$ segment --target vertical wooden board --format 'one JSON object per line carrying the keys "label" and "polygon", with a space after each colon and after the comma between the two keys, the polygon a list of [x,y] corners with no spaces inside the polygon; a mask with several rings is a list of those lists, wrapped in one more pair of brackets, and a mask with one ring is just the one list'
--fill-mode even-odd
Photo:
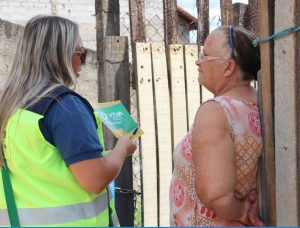
{"label": "vertical wooden board", "polygon": [[198,20],[197,33],[197,42],[199,46],[204,44],[205,40],[207,37],[209,33],[209,0],[196,0]]}
{"label": "vertical wooden board", "polygon": [[164,22],[165,20],[164,27],[165,43],[168,44],[173,44],[178,42],[178,34],[179,34],[177,30],[178,24],[177,0],[165,0],[163,1],[162,1],[164,5]]}
{"label": "vertical wooden board", "polygon": [[143,198],[144,226],[158,226],[158,222],[157,217],[158,213],[157,206],[157,175],[156,152],[155,128],[153,96],[152,76],[151,57],[150,43],[136,43],[137,76],[138,109],[139,115],[140,125],[145,133],[141,138],[142,160],[143,170],[142,168],[143,190]]}
{"label": "vertical wooden board", "polygon": [[169,186],[172,174],[172,154],[171,131],[170,99],[169,94],[168,76],[165,49],[165,44],[151,44],[152,53],[153,75],[155,93],[155,97],[157,130],[158,147],[159,165],[159,226],[169,226]]}
{"label": "vertical wooden board", "polygon": [[106,91],[106,85],[103,81],[104,75],[104,51],[105,45],[104,40],[106,36],[119,36],[120,34],[119,29],[120,31],[119,10],[119,1],[109,0],[95,0],[96,32],[97,53],[98,69],[98,86],[99,84],[98,91],[98,101],[103,102],[102,97],[103,85]]}
{"label": "vertical wooden board", "polygon": [[185,57],[185,71],[186,79],[187,87],[186,85],[187,91],[187,99],[188,121],[188,128],[190,128],[194,121],[195,115],[199,107],[200,103],[200,88],[198,80],[199,74],[198,70],[198,66],[195,63],[198,57],[198,46],[196,45],[184,45],[185,49],[184,53]]}
{"label": "vertical wooden board", "polygon": [[[101,91],[104,101],[121,100],[124,105],[130,114],[130,77],[128,57],[128,39],[124,36],[106,36],[104,39],[105,46],[104,47],[104,80],[105,84],[100,86],[105,90]],[[115,193],[116,205],[116,209],[121,227],[122,226],[133,226],[134,216],[134,199],[132,194],[125,194]],[[115,186],[126,189],[133,189],[132,161],[132,157],[127,157],[119,174],[115,181]],[[105,127],[104,129],[105,145],[106,150],[111,150],[115,145],[116,139],[111,133],[111,131]]]}
{"label": "vertical wooden board", "polygon": [[172,113],[173,137],[173,143],[174,147],[179,143],[182,137],[186,134],[187,130],[187,120],[186,101],[185,82],[184,73],[183,50],[183,45],[169,45],[170,54],[169,52],[170,64],[170,69],[171,91],[171,99],[172,109],[171,113]]}
{"label": "vertical wooden board", "polygon": [[[273,41],[271,41],[260,44],[261,62],[261,72],[258,76],[258,93],[260,112],[262,120],[263,146],[263,152],[260,165],[261,175],[261,183],[259,191],[262,198],[261,203],[261,209],[263,221],[265,222],[266,226],[276,226],[276,199],[275,170],[274,125],[274,84],[274,50]],[[274,33],[274,2],[270,0],[258,2],[259,18],[259,29],[261,37],[268,37]]]}
{"label": "vertical wooden board", "polygon": [[[275,96],[275,144],[276,184],[276,192],[277,226],[299,226],[298,219],[297,194],[299,194],[297,190],[297,154],[299,153],[297,131],[297,104],[296,93],[297,89],[296,70],[296,52],[295,33],[276,39],[274,48]],[[295,18],[296,1],[287,1],[281,0],[276,2],[275,7],[275,33],[295,25]]]}
{"label": "vertical wooden board", "polygon": [[222,25],[232,25],[233,19],[233,13],[232,0],[220,0],[221,15],[221,19]]}

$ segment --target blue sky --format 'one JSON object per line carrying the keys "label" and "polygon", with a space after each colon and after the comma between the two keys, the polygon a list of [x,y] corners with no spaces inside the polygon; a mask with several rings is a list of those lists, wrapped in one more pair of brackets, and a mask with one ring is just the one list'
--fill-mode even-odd
{"label": "blue sky", "polygon": [[[216,27],[220,17],[220,0],[209,0],[209,9],[210,25],[211,29],[212,29]],[[177,4],[192,14],[197,17],[197,11],[196,4],[196,0],[177,0]],[[236,3],[238,2],[248,4],[248,0],[232,0],[232,3]]]}

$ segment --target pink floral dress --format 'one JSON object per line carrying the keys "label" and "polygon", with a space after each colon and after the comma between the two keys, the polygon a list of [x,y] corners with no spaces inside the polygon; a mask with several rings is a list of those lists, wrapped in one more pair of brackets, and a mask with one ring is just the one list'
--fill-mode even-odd
{"label": "pink floral dress", "polygon": [[[256,179],[257,163],[262,151],[262,147],[261,128],[258,108],[257,104],[238,99],[232,98],[225,96],[219,96],[206,102],[214,101],[221,105],[228,119],[232,132],[232,138],[234,142],[236,154],[235,160],[236,168],[236,177],[235,196],[238,200],[244,198],[256,184]],[[213,213],[201,203],[196,194],[194,185],[195,173],[195,168],[192,161],[192,148],[191,144],[192,136],[192,128],[176,147],[173,153],[174,165],[174,169],[170,186],[170,226],[213,226]]]}

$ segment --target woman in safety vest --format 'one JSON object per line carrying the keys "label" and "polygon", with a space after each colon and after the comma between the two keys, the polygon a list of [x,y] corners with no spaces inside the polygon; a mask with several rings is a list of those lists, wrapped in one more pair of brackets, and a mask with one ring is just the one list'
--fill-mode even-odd
{"label": "woman in safety vest", "polygon": [[0,157],[2,174],[0,181],[5,186],[0,188],[0,226],[118,226],[118,221],[113,204],[112,197],[108,190],[107,186],[118,174],[127,155],[131,155],[136,150],[136,145],[126,136],[119,139],[115,147],[107,156],[103,157],[103,140],[101,120],[96,116],[90,104],[83,98],[72,90],[75,86],[81,67],[85,62],[87,51],[82,45],[77,24],[67,19],[55,16],[39,16],[33,18],[27,23],[17,48],[11,71],[3,88],[0,95],[0,140],[1,150]]}

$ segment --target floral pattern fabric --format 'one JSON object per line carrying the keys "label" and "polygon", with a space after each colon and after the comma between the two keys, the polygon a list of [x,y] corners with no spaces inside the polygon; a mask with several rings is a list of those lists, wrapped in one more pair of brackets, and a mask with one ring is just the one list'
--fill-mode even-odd
{"label": "floral pattern fabric", "polygon": [[[256,179],[257,163],[262,150],[262,144],[260,120],[257,104],[238,99],[222,96],[211,99],[208,102],[214,101],[221,105],[226,115],[230,125],[232,133],[232,138],[235,145],[236,184],[235,189],[235,197],[241,199],[248,195],[250,191],[256,185]],[[195,168],[192,161],[192,128],[176,147],[173,153],[174,169],[170,186],[170,226],[213,226],[213,213],[201,203],[196,194],[194,185],[195,175]]]}

